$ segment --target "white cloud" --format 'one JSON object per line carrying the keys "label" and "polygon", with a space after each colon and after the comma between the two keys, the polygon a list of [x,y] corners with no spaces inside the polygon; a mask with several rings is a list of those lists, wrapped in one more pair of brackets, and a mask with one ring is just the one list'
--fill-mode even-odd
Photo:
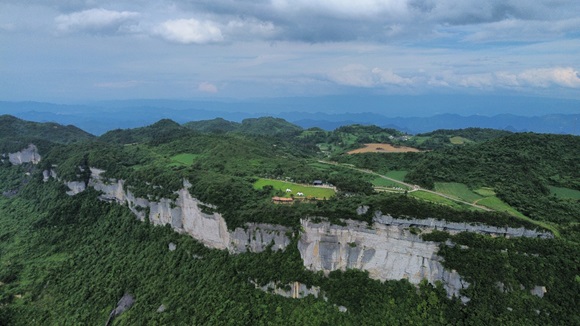
{"label": "white cloud", "polygon": [[193,19],[183,19],[169,20],[157,26],[154,30],[154,34],[156,34],[168,41],[184,44],[202,44],[219,42],[223,41],[224,38],[218,24],[211,21],[201,21],[191,18]]}
{"label": "white cloud", "polygon": [[374,86],[374,83],[368,68],[362,65],[358,65],[352,64],[353,65],[348,65],[336,71],[329,74],[330,79],[334,81],[339,84],[351,86],[362,87],[370,87]]}
{"label": "white cloud", "polygon": [[363,65],[355,64],[351,64],[329,74],[329,78],[335,82],[344,85],[369,88],[372,87],[377,87],[389,85],[397,85],[401,86],[413,84],[413,79],[402,77],[394,73],[390,70],[384,70],[380,68],[376,68],[370,69]]}
{"label": "white cloud", "polygon": [[66,15],[60,15],[55,18],[58,30],[64,32],[80,31],[95,32],[116,32],[120,30],[123,25],[133,22],[135,18],[139,16],[139,14],[135,12],[125,11],[114,11],[103,9],[91,9],[77,12]]}
{"label": "white cloud", "polygon": [[275,25],[271,22],[267,21],[262,21],[254,19],[236,19],[234,20],[230,20],[223,28],[224,32],[225,32],[229,35],[257,37],[270,37],[274,35],[278,30]]}
{"label": "white cloud", "polygon": [[580,73],[571,67],[559,67],[557,68],[535,69],[525,70],[517,75],[517,79],[523,83],[530,85],[530,86],[546,88],[555,85],[570,88],[580,88]]}
{"label": "white cloud", "polygon": [[203,82],[198,85],[198,90],[205,93],[216,93],[218,92],[218,88],[213,84],[208,82]]}
{"label": "white cloud", "polygon": [[529,69],[514,72],[506,71],[472,74],[466,74],[458,75],[451,73],[438,77],[432,77],[428,84],[432,86],[445,86],[447,85],[471,88],[488,89],[519,89],[517,90],[557,87],[572,88],[576,89],[580,88],[580,73],[572,67],[557,67],[555,68],[539,68]]}
{"label": "white cloud", "polygon": [[507,19],[500,21],[489,23],[479,25],[474,31],[465,37],[465,41],[476,42],[499,41],[522,41],[545,40],[550,40],[557,36],[562,36],[568,33],[576,33],[580,28],[580,18],[574,18],[557,21],[538,21],[515,19]]}
{"label": "white cloud", "polygon": [[377,84],[382,84],[405,85],[409,85],[414,82],[409,78],[405,78],[398,75],[389,70],[386,71],[379,68],[373,68],[372,71],[373,76]]}

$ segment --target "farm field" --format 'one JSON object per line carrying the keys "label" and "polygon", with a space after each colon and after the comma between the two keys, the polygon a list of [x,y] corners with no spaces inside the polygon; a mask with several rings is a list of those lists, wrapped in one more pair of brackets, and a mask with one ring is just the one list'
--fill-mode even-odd
{"label": "farm field", "polygon": [[[297,196],[297,192],[302,192],[306,198],[310,196],[317,198],[325,198],[327,199],[335,195],[335,190],[330,188],[324,188],[320,187],[310,186],[299,184],[278,180],[260,178],[259,180],[254,183],[254,189],[261,189],[265,186],[270,185],[276,190],[284,192],[284,197],[290,197],[291,194]],[[285,190],[287,189],[291,189],[291,192],[286,193]]]}
{"label": "farm field", "polygon": [[493,188],[487,187],[483,187],[473,190],[476,193],[484,197],[486,197],[495,196],[496,194]]}
{"label": "farm field", "polygon": [[420,152],[420,150],[411,147],[399,146],[394,146],[389,144],[373,143],[369,143],[365,145],[364,143],[365,147],[357,149],[347,152],[348,154],[369,153],[394,153],[415,152]]}
{"label": "farm field", "polygon": [[393,179],[401,181],[404,181],[405,176],[408,174],[408,171],[398,170],[392,170],[394,171],[389,171],[384,175],[386,176]]}
{"label": "farm field", "polygon": [[568,188],[549,186],[550,192],[553,195],[559,198],[566,199],[580,200],[580,191]]}
{"label": "farm field", "polygon": [[476,193],[468,188],[465,184],[459,183],[437,182],[435,184],[435,191],[446,194],[451,196],[456,197],[465,201],[473,203],[478,200],[483,198],[481,195]]}
{"label": "farm field", "polygon": [[526,216],[521,213],[509,205],[505,203],[500,199],[494,196],[490,196],[492,197],[487,197],[478,201],[479,205],[488,207],[494,210],[504,212],[521,219],[535,224],[544,228],[548,229],[552,231],[556,237],[560,237],[560,232],[553,224],[542,221],[533,220]]}
{"label": "farm field", "polygon": [[477,204],[483,206],[490,208],[497,211],[504,212],[514,216],[522,218],[527,218],[527,217],[509,205],[504,202],[500,199],[494,196],[489,196],[491,197],[486,197],[478,201]]}
{"label": "farm field", "polygon": [[479,209],[471,206],[462,204],[435,194],[427,192],[420,190],[408,193],[410,195],[421,200],[427,201],[432,203],[444,205],[452,207],[458,209],[479,210]]}
{"label": "farm field", "polygon": [[371,184],[372,182],[373,186],[384,187],[401,187],[406,189],[408,187],[405,187],[402,185],[398,183],[381,177],[374,178],[376,179],[371,180]]}

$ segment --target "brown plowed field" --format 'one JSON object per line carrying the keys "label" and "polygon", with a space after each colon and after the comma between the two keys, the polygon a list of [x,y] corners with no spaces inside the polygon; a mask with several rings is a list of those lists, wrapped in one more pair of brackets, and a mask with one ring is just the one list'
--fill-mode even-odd
{"label": "brown plowed field", "polygon": [[354,150],[348,152],[348,154],[366,153],[370,152],[377,153],[392,153],[413,152],[421,152],[418,149],[409,147],[399,146],[396,147],[392,145],[388,144],[372,143],[368,143],[370,144],[365,144],[365,147]]}

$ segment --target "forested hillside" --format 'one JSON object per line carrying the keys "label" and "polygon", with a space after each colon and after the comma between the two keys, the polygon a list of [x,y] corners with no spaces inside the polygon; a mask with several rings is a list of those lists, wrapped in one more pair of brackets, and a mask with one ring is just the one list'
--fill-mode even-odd
{"label": "forested hillside", "polygon": [[[446,130],[420,137],[459,137],[471,140],[418,153],[375,153],[349,154],[345,152],[367,142],[398,144],[405,135],[393,129],[355,125],[329,132],[314,128],[305,131],[279,119],[265,118],[250,120],[238,125],[219,120],[181,125],[167,119],[143,128],[110,131],[97,139],[74,128],[51,124],[33,124],[5,117],[11,123],[0,129],[0,140],[15,134],[10,128],[30,128],[44,131],[22,141],[23,148],[5,147],[6,153],[22,149],[42,135],[41,162],[13,165],[4,160],[0,170],[0,325],[104,324],[122,296],[129,293],[135,300],[133,307],[111,321],[115,325],[157,324],[312,325],[437,325],[460,324],[569,325],[580,324],[580,198],[580,137],[496,132],[492,130]],[[420,244],[437,244],[441,263],[449,271],[457,271],[466,283],[459,296],[451,296],[440,282],[413,284],[407,279],[382,281],[369,278],[370,272],[353,269],[322,274],[305,266],[299,245],[304,219],[336,225],[336,231],[347,226],[346,219],[363,222],[365,232],[372,232],[377,214],[410,220],[432,219],[462,225],[533,230],[548,237],[529,238],[435,230],[414,225],[396,230]],[[187,234],[179,234],[167,226],[154,226],[152,219],[137,220],[132,202],[103,201],[92,187],[95,168],[106,185],[121,182],[132,196],[153,202],[171,201],[170,208],[178,208],[177,191],[184,189],[202,203],[205,219],[222,215],[229,231],[245,229],[249,222],[283,226],[290,243],[282,250],[275,250],[272,242],[266,251],[237,253],[208,248]],[[287,292],[295,282],[321,290],[319,297],[289,298],[256,288],[273,284]],[[80,182],[87,190],[68,196],[66,182]],[[307,195],[320,183],[332,196]],[[353,252],[359,250],[353,238],[343,245]],[[273,198],[286,198],[291,204],[274,202]],[[299,187],[308,194],[300,197],[294,188]]]}
{"label": "forested hillside", "polygon": [[9,115],[0,115],[0,153],[15,152],[24,148],[30,143],[33,143],[40,148],[49,149],[52,143],[64,144],[86,140],[94,138],[94,136],[72,125],[65,126],[54,123],[40,123],[25,121]]}

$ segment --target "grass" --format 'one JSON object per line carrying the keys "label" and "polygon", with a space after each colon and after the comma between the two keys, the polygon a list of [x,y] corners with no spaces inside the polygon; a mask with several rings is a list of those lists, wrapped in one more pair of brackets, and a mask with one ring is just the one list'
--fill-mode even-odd
{"label": "grass", "polygon": [[482,199],[478,202],[478,204],[492,209],[497,211],[504,212],[505,212],[511,215],[522,218],[527,218],[527,217],[509,205],[504,202],[500,199],[494,196],[490,196]]}
{"label": "grass", "polygon": [[496,194],[493,188],[487,187],[483,187],[473,190],[476,193],[484,197],[486,197],[495,196]]}
{"label": "grass", "polygon": [[462,205],[456,202],[438,195],[423,191],[419,190],[420,191],[415,191],[410,193],[410,195],[418,199],[424,200],[433,203],[440,204],[448,206],[459,209],[464,209],[466,205]]}
{"label": "grass", "polygon": [[328,170],[332,168],[330,165],[318,162],[312,162],[314,163],[309,163],[308,165],[314,168],[319,170],[324,171]]}
{"label": "grass", "polygon": [[455,197],[468,202],[472,203],[483,198],[480,194],[476,193],[468,188],[465,184],[459,183],[455,183],[435,182],[435,191],[443,193]]}
{"label": "grass", "polygon": [[184,154],[179,154],[172,157],[171,156],[171,161],[175,163],[178,163],[182,165],[192,165],[195,160],[201,156],[197,154],[182,153]]}
{"label": "grass", "polygon": [[[306,198],[310,196],[317,198],[329,198],[335,195],[335,191],[333,189],[310,186],[277,180],[267,179],[262,178],[257,181],[253,185],[255,189],[260,189],[267,185],[272,186],[275,190],[279,190],[284,192],[284,197],[290,197],[290,193],[296,196],[298,192],[302,192]],[[292,191],[288,193],[285,192],[286,189],[291,189]]]}
{"label": "grass", "polygon": [[393,179],[401,181],[404,181],[405,176],[408,174],[408,171],[400,170],[392,170],[394,171],[389,171],[384,175],[386,176]]}
{"label": "grass", "polygon": [[378,177],[370,181],[372,182],[373,186],[382,187],[400,187],[404,189],[406,189],[408,188],[401,184],[381,177]]}
{"label": "grass", "polygon": [[449,138],[450,142],[455,145],[459,145],[464,144],[469,142],[473,142],[470,140],[459,136],[456,136]]}
{"label": "grass", "polygon": [[553,195],[559,198],[563,199],[567,199],[580,200],[580,191],[568,188],[549,186],[550,192]]}
{"label": "grass", "polygon": [[480,200],[477,204],[488,207],[497,211],[504,212],[521,219],[539,226],[543,228],[551,231],[555,236],[559,238],[560,234],[558,229],[555,225],[541,221],[534,220],[524,215],[518,211],[495,196],[491,196]]}
{"label": "grass", "polygon": [[426,140],[430,139],[432,137],[419,136],[416,136],[412,137],[412,139],[413,140],[419,145],[423,144]]}

